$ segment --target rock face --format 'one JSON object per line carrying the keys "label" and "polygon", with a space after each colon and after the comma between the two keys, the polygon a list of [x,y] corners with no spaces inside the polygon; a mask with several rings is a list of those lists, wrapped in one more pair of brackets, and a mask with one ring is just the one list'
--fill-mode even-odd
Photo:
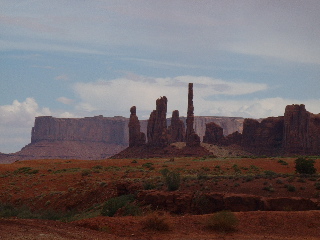
{"label": "rock face", "polygon": [[188,106],[187,111],[186,130],[186,146],[189,147],[199,147],[200,145],[200,137],[195,133],[194,128],[194,115],[193,96],[193,83],[189,83],[188,90]]}
{"label": "rock face", "polygon": [[276,117],[271,117],[264,119],[260,122],[258,120],[250,119],[245,119],[243,125],[243,131],[241,135],[240,133],[230,135],[221,140],[220,144],[224,144],[228,145],[233,144],[239,144],[245,150],[258,155],[266,155],[270,156],[279,155],[291,155],[295,154],[308,155],[316,155],[320,154],[320,114],[313,114],[307,111],[306,110],[304,105],[287,105],[284,116]]}
{"label": "rock face", "polygon": [[148,143],[150,146],[161,147],[166,147],[168,144],[167,122],[166,116],[167,112],[167,98],[164,96],[156,100],[156,110],[154,110],[150,115],[150,119],[149,117],[147,131]]}
{"label": "rock face", "polygon": [[241,144],[245,150],[252,152],[258,155],[271,155],[269,154],[276,155],[283,153],[282,142],[283,142],[284,124],[283,117],[270,117],[258,122],[257,120],[249,119],[245,119],[243,126],[242,140]]}
{"label": "rock face", "polygon": [[130,110],[130,118],[128,126],[129,130],[129,147],[140,146],[145,144],[146,140],[145,134],[140,131],[140,123],[136,114],[136,108],[134,105]]}
{"label": "rock face", "polygon": [[289,208],[292,211],[299,211],[318,210],[318,202],[313,199],[294,197],[296,198],[284,197],[263,197],[252,195],[243,194],[221,193],[217,192],[203,193],[195,192],[197,193],[178,191],[180,192],[164,192],[153,190],[140,191],[136,198],[145,205],[149,205],[153,208],[167,211],[176,214],[184,214],[188,213],[197,214],[206,214],[213,213],[218,211],[227,210],[238,212],[253,211],[288,211]]}
{"label": "rock face", "polygon": [[204,143],[208,143],[218,145],[216,144],[221,144],[221,141],[222,143],[224,137],[223,132],[223,128],[213,122],[206,124],[206,130],[204,138],[203,136],[203,141]]}
{"label": "rock face", "polygon": [[310,135],[309,131],[310,125],[310,113],[306,111],[305,106],[303,105],[291,105],[286,107],[284,118],[284,126],[285,130],[284,141],[284,148],[286,152],[299,153],[304,153],[310,149],[309,134]]}
{"label": "rock face", "polygon": [[36,117],[34,126],[32,129],[31,143],[33,143],[44,140],[53,141],[79,141],[102,142],[123,145],[127,145],[128,132],[125,132],[126,127],[124,126],[128,124],[128,119],[121,117],[108,118],[100,115],[95,117],[75,118],[56,118],[49,116]]}
{"label": "rock face", "polygon": [[202,139],[205,134],[206,128],[206,124],[212,122],[216,123],[218,125],[223,128],[223,132],[224,136],[226,136],[233,133],[237,131],[241,133],[242,133],[243,129],[243,126],[244,118],[238,117],[225,117],[205,116],[194,116],[194,129],[201,139]]}
{"label": "rock face", "polygon": [[179,142],[183,142],[185,138],[185,129],[183,121],[179,119],[179,112],[180,111],[176,110],[172,112],[171,124],[168,129],[169,144],[170,143]]}
{"label": "rock face", "polygon": [[307,111],[306,110],[304,105],[288,105],[286,109],[284,117],[284,133],[283,146],[286,153],[305,154],[303,153],[314,154],[320,154],[320,115],[313,114]]}

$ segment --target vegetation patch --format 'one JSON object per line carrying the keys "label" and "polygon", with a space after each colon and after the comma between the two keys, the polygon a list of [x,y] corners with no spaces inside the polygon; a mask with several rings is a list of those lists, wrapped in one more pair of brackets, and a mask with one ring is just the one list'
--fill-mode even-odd
{"label": "vegetation patch", "polygon": [[146,216],[145,217],[141,222],[144,229],[155,231],[169,231],[171,227],[171,225],[168,218],[166,214],[161,212],[155,211],[157,212],[153,212]]}
{"label": "vegetation patch", "polygon": [[315,174],[316,172],[316,168],[314,166],[315,160],[311,159],[301,158],[299,158],[295,160],[295,168],[297,173],[302,174]]}
{"label": "vegetation patch", "polygon": [[235,214],[230,211],[220,211],[211,216],[208,217],[205,224],[208,229],[220,232],[230,232],[235,231],[239,223],[239,221]]}
{"label": "vegetation patch", "polygon": [[35,169],[30,168],[32,167],[22,167],[20,168],[19,168],[13,172],[15,175],[20,174],[35,174],[39,172],[39,170]]}
{"label": "vegetation patch", "polygon": [[134,196],[132,195],[124,195],[120,196],[113,198],[110,199],[104,203],[101,213],[103,216],[107,216],[111,217],[115,215],[119,209],[126,207],[126,206],[134,201]]}

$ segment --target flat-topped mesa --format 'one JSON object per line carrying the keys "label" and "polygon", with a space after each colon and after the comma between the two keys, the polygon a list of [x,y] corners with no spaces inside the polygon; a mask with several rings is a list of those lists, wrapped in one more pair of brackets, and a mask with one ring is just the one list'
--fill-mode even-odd
{"label": "flat-topped mesa", "polygon": [[179,142],[183,142],[185,138],[185,129],[183,121],[179,119],[179,112],[178,110],[174,110],[172,113],[171,124],[168,129],[169,144],[170,143]]}
{"label": "flat-topped mesa", "polygon": [[168,140],[167,125],[167,121],[166,117],[167,111],[167,105],[168,99],[164,96],[156,100],[156,110],[152,111],[152,112],[148,121],[147,131],[148,145],[162,148],[168,146],[169,142]]}
{"label": "flat-topped mesa", "polygon": [[127,133],[125,127],[127,123],[127,119],[122,117],[103,117],[101,114],[100,116],[80,118],[57,118],[50,116],[40,116],[35,118],[34,126],[32,129],[31,143],[34,143],[42,141],[83,141],[112,143],[116,144],[127,145]]}
{"label": "flat-topped mesa", "polygon": [[200,137],[195,133],[193,125],[194,125],[194,115],[193,96],[193,83],[189,83],[188,88],[188,107],[187,111],[186,130],[186,146],[189,147],[193,147],[200,146]]}
{"label": "flat-topped mesa", "polygon": [[146,142],[146,137],[144,133],[140,131],[140,123],[136,114],[136,106],[132,106],[130,110],[130,118],[128,126],[129,130],[129,147],[140,146],[144,145]]}

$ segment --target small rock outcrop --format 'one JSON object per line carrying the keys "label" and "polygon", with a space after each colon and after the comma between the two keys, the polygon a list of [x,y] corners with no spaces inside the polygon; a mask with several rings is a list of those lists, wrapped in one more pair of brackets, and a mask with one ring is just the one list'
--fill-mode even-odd
{"label": "small rock outcrop", "polygon": [[167,98],[164,96],[156,100],[156,110],[152,111],[152,112],[148,121],[147,132],[148,141],[148,145],[158,147],[166,147],[168,144],[167,122],[166,116],[167,112]]}
{"label": "small rock outcrop", "polygon": [[176,110],[172,112],[171,124],[168,129],[169,144],[170,143],[179,142],[183,142],[185,138],[185,129],[183,121],[179,119],[179,112],[180,111]]}
{"label": "small rock outcrop", "polygon": [[187,111],[186,130],[186,146],[189,147],[199,147],[200,145],[200,137],[195,133],[194,128],[194,114],[193,95],[193,83],[189,83],[188,88],[188,106]]}
{"label": "small rock outcrop", "polygon": [[129,147],[140,146],[145,144],[146,140],[145,134],[140,131],[140,123],[136,114],[136,106],[132,106],[130,110],[130,118],[128,126],[129,130]]}
{"label": "small rock outcrop", "polygon": [[222,143],[224,138],[223,132],[223,128],[216,124],[217,123],[212,122],[211,123],[207,123],[206,126],[205,136],[203,138],[203,142],[206,143],[218,145]]}

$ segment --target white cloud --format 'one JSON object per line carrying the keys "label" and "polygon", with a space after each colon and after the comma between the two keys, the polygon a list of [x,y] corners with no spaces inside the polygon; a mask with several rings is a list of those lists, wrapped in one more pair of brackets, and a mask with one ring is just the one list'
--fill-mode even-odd
{"label": "white cloud", "polygon": [[64,97],[60,97],[56,99],[57,101],[67,105],[70,105],[74,103],[74,100]]}
{"label": "white cloud", "polygon": [[52,115],[59,117],[74,117],[74,115],[68,112],[54,113],[48,108],[40,108],[38,104],[34,98],[27,98],[25,101],[21,102],[15,99],[11,105],[4,105],[0,106],[0,152],[8,153],[15,152],[19,150],[27,144],[31,142],[31,130],[34,124],[35,117],[39,116]]}
{"label": "white cloud", "polygon": [[0,124],[4,124],[13,125],[17,127],[23,127],[30,126],[34,121],[34,117],[40,115],[51,115],[50,109],[46,108],[39,109],[39,107],[35,99],[31,98],[27,98],[24,102],[19,102],[18,100],[14,100],[12,104],[10,105],[6,105],[0,106]]}
{"label": "white cloud", "polygon": [[[165,95],[168,99],[168,116],[170,116],[172,111],[176,109],[180,111],[180,116],[186,116],[188,84],[190,82],[194,82],[194,99],[195,115],[204,116],[226,116],[256,118],[262,118],[274,116],[283,116],[286,105],[297,104],[305,104],[308,111],[315,113],[320,112],[319,99],[313,99],[302,101],[291,99],[285,99],[280,97],[270,98],[250,98],[250,94],[269,89],[266,84],[262,84],[243,82],[234,82],[206,77],[180,76],[173,78],[150,78],[133,75],[128,75],[127,77],[111,80],[99,80],[95,82],[85,83],[78,83],[74,85],[74,89],[81,99],[81,101],[76,107],[78,111],[86,111],[88,115],[91,112],[107,115],[111,113],[117,115],[128,116],[130,107],[134,105],[137,106],[138,116],[141,111],[139,118],[144,119],[148,118],[151,111],[156,107],[155,103],[157,98]],[[233,97],[241,95],[241,99],[237,97],[237,100],[228,100],[228,96]]]}
{"label": "white cloud", "polygon": [[155,107],[155,100],[161,96],[166,96],[168,99],[168,113],[176,109],[180,110],[182,114],[185,114],[187,107],[188,82],[194,82],[195,101],[197,100],[207,107],[213,102],[204,99],[211,96],[227,95],[243,95],[265,90],[269,87],[265,84],[239,82],[232,82],[219,79],[215,79],[207,77],[181,76],[173,78],[150,78],[133,75],[124,78],[111,80],[99,80],[95,82],[83,83],[75,83],[74,88],[75,92],[80,96],[81,101],[77,106],[78,110],[90,111],[114,111],[115,109],[121,114],[127,115],[131,106],[135,105],[139,111],[152,111]]}

